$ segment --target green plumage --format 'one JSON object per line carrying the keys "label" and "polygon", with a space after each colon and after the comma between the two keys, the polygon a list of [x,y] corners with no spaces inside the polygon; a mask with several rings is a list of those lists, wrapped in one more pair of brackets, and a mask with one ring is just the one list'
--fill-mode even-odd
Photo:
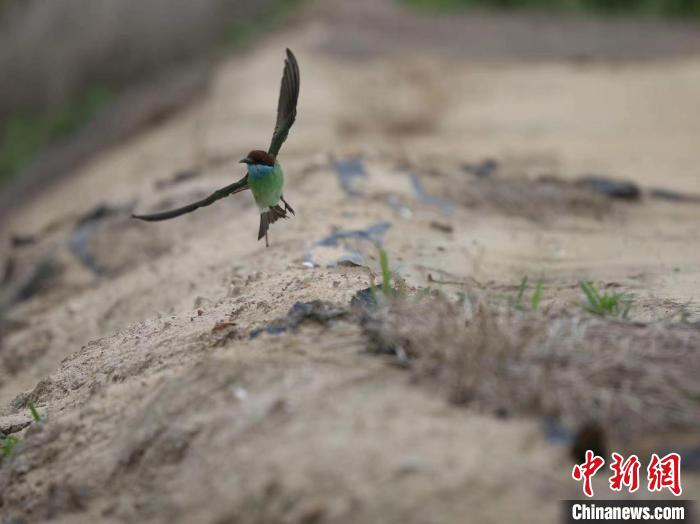
{"label": "green plumage", "polygon": [[275,162],[274,167],[251,165],[249,167],[248,185],[261,212],[278,204],[282,195],[284,181],[284,177],[282,169],[279,163]]}

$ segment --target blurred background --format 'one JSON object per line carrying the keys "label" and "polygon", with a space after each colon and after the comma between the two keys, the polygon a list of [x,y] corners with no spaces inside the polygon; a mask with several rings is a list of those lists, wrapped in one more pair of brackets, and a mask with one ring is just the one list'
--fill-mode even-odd
{"label": "blurred background", "polygon": [[[686,495],[699,491],[700,290],[700,0],[0,0],[0,451],[0,514],[34,522],[460,522],[559,522],[559,501],[582,496],[570,469],[584,447],[625,453],[682,452]],[[279,157],[285,171],[285,197],[298,214],[272,227],[269,250],[256,240],[259,213],[248,191],[173,221],[146,224],[129,218],[198,201],[245,174],[239,158],[270,143],[286,47],[293,49],[302,70],[298,118]],[[368,285],[385,281],[387,301],[379,303]],[[611,494],[602,474],[595,487],[604,499]],[[48,418],[38,422],[26,408],[30,401]]]}
{"label": "blurred background", "polygon": [[[291,0],[217,0],[198,2],[175,2],[165,1],[127,2],[112,0],[94,2],[69,0],[56,2],[3,0],[0,4],[0,69],[3,73],[0,82],[0,187],[4,187],[32,164],[46,149],[79,133],[100,114],[115,106],[125,92],[175,70],[209,63],[218,52],[242,46],[281,21],[298,2]],[[68,169],[89,154],[90,150],[123,137],[128,133],[121,131],[113,139],[93,137],[94,146],[60,170]],[[153,100],[145,106],[163,106],[163,100]],[[114,129],[102,128],[98,132],[104,135],[114,133]],[[196,73],[205,77],[209,70],[199,67]],[[158,107],[144,107],[145,111],[155,113]],[[48,166],[45,172],[54,171]]]}
{"label": "blurred background", "polygon": [[[340,39],[355,47],[392,45],[387,35],[413,26],[410,10],[426,19],[415,34],[403,34],[395,45],[404,45],[407,38],[419,44],[445,46],[451,35],[440,34],[439,25],[456,16],[463,22],[463,35],[450,44],[469,56],[504,58],[565,56],[583,58],[600,51],[606,57],[653,56],[666,52],[685,52],[697,49],[698,37],[684,25],[681,35],[671,34],[676,26],[668,25],[667,34],[659,35],[661,19],[695,25],[700,18],[700,3],[694,0],[428,0],[399,0],[389,9],[387,0],[375,3],[358,2],[359,8],[340,7],[332,2],[321,3],[292,0],[204,0],[199,2],[155,0],[136,2],[113,0],[58,0],[50,2],[27,0],[3,0],[0,5],[0,188],[6,190],[9,183],[22,177],[47,149],[74,136],[109,109],[115,107],[127,91],[166,75],[199,65],[197,80],[190,79],[175,93],[167,92],[173,106],[191,99],[192,93],[203,86],[211,64],[225,52],[240,50],[294,17],[309,16],[312,11],[364,11],[367,20],[382,13],[373,23],[385,23],[376,36],[363,44],[361,34],[371,30],[360,17],[349,23],[349,31],[356,32],[355,42]],[[89,138],[93,147],[85,147],[64,165],[57,158],[35,175],[36,182],[73,168],[93,150],[125,138],[150,119],[146,115],[117,132],[105,125],[95,132],[106,136]],[[138,110],[158,114],[169,103],[152,96]],[[556,14],[559,18],[538,19],[531,14]],[[630,19],[638,23],[636,28],[625,25]],[[482,24],[484,13],[493,14]],[[113,119],[110,127],[121,125]]]}

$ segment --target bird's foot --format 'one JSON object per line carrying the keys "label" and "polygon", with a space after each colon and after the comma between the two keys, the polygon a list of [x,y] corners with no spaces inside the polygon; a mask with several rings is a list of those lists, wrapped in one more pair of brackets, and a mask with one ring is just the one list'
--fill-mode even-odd
{"label": "bird's foot", "polygon": [[293,215],[295,215],[295,211],[294,210],[286,201],[283,197],[281,197],[281,201],[282,201],[285,207],[285,212],[288,211]]}

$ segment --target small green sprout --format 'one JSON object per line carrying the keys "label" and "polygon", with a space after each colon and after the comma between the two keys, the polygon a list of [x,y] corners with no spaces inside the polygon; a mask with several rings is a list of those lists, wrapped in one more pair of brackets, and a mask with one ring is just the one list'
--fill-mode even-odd
{"label": "small green sprout", "polygon": [[40,423],[44,421],[44,419],[38,412],[36,408],[32,402],[30,400],[27,405],[28,409],[29,409],[31,414],[34,421],[35,422]]}
{"label": "small green sprout", "polygon": [[[405,280],[394,276],[391,271],[389,265],[388,256],[385,250],[379,246],[377,246],[379,254],[380,269],[382,274],[381,291],[385,297],[397,297],[403,300],[408,295],[408,289]],[[373,295],[378,286],[375,286],[374,274],[370,271],[370,282]]]}
{"label": "small green sprout", "polygon": [[[10,435],[5,436],[0,432],[0,454],[5,459],[9,458],[12,454],[13,450],[20,441],[17,437]],[[35,423],[43,423],[46,418],[41,416],[32,402],[28,402],[27,406]]]}
{"label": "small green sprout", "polygon": [[[524,276],[521,281],[517,294],[513,303],[514,309],[522,310],[525,294],[528,288],[528,277]],[[544,291],[542,278],[540,278],[535,288],[530,300],[531,309],[536,311],[540,306]]]}
{"label": "small green sprout", "polygon": [[382,291],[384,295],[388,297],[388,296],[392,295],[394,290],[391,286],[391,272],[389,268],[388,256],[385,250],[380,247],[379,252],[380,266],[382,274]]}
{"label": "small green sprout", "polygon": [[0,454],[5,458],[9,458],[15,446],[18,444],[19,440],[18,438],[11,435],[7,436],[0,436]]}
{"label": "small green sprout", "polygon": [[627,319],[633,301],[633,297],[627,294],[619,292],[604,292],[602,295],[589,281],[580,281],[580,286],[585,296],[586,301],[583,305],[584,309],[596,315],[603,316],[609,316],[623,319]]}
{"label": "small green sprout", "polygon": [[543,293],[543,283],[542,278],[540,278],[531,299],[531,305],[533,310],[537,310],[539,307],[542,299]]}

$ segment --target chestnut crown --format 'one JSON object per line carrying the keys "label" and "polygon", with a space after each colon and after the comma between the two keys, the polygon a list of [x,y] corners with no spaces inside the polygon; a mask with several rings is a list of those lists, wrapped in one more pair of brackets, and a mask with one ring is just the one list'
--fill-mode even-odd
{"label": "chestnut crown", "polygon": [[246,158],[240,161],[243,163],[258,165],[274,166],[275,158],[271,155],[264,151],[260,150],[253,150],[248,153]]}

